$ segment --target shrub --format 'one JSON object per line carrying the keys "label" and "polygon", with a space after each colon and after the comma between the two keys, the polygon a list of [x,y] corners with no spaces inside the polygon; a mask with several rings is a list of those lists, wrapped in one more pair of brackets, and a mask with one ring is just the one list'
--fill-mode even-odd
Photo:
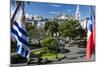
{"label": "shrub", "polygon": [[11,63],[15,64],[16,63],[23,63],[27,62],[27,59],[22,57],[19,55],[15,55],[11,56]]}
{"label": "shrub", "polygon": [[43,48],[47,47],[46,51],[48,48],[49,51],[53,51],[51,50],[55,51],[56,47],[56,41],[55,37],[48,37],[40,41],[41,45]]}
{"label": "shrub", "polygon": [[11,40],[11,52],[16,52],[16,48],[17,46],[16,42],[15,42]]}

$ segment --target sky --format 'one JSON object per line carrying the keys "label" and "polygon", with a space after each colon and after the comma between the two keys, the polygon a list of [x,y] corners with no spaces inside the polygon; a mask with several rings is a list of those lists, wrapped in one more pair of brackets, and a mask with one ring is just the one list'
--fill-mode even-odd
{"label": "sky", "polygon": [[[69,14],[75,16],[76,9],[77,7],[77,3],[76,5],[74,4],[65,4],[51,3],[36,2],[31,2],[29,5],[26,1],[25,4],[25,6],[24,11],[25,9],[25,13],[28,17],[28,15],[39,15],[43,17],[50,18],[58,16],[62,14]],[[90,10],[91,6],[87,5],[79,5],[80,14],[80,18],[83,19],[88,18],[86,17],[90,17],[90,13],[91,11]],[[15,9],[16,9],[16,3],[11,3],[11,14],[13,14]]]}

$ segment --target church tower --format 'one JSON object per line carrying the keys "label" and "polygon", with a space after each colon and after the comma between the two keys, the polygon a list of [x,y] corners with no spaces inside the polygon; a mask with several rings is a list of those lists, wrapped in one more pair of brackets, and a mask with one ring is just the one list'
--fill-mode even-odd
{"label": "church tower", "polygon": [[79,20],[80,20],[80,12],[79,5],[77,5],[75,16],[76,19]]}

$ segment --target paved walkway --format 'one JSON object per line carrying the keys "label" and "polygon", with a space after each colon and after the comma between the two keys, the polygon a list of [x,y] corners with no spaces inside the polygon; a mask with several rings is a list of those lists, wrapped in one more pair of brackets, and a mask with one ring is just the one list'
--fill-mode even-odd
{"label": "paved walkway", "polygon": [[[85,48],[81,48],[73,47],[68,47],[70,48],[66,48],[70,50],[70,52],[69,53],[65,53],[66,58],[58,62],[52,62],[55,63],[69,63],[82,62],[86,62],[86,53]],[[89,61],[95,61],[95,57],[94,53],[91,57],[91,60]]]}
{"label": "paved walkway", "polygon": [[[73,47],[67,47],[69,48],[65,48],[70,51],[69,53],[65,53],[63,54],[67,57],[66,58],[61,60],[62,61],[55,61],[48,64],[54,64],[58,63],[56,64],[63,63],[71,63],[82,62],[86,62],[86,54],[85,56],[86,53],[85,48],[81,48]],[[91,57],[91,61],[95,61],[95,56],[94,53]],[[13,64],[16,65],[20,66],[21,65],[21,66],[26,65],[28,64],[24,63],[24,64]],[[32,65],[37,65],[35,64],[29,64]]]}

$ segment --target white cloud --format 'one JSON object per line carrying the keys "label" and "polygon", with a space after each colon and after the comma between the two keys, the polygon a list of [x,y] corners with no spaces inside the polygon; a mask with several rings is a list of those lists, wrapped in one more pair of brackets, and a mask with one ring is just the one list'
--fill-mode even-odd
{"label": "white cloud", "polygon": [[58,12],[48,12],[51,14],[61,14]]}
{"label": "white cloud", "polygon": [[73,10],[69,9],[66,11],[70,12]]}
{"label": "white cloud", "polygon": [[51,4],[50,3],[51,6],[56,7],[61,7],[61,5]]}

